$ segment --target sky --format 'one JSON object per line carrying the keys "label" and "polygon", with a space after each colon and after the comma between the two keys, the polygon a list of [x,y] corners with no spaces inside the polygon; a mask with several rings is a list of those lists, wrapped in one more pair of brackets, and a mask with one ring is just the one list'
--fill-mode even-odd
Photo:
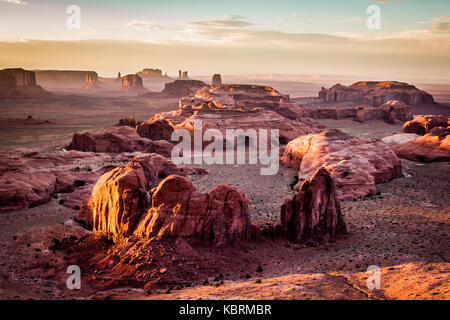
{"label": "sky", "polygon": [[[0,67],[22,67],[28,69],[63,69],[94,70],[104,76],[133,73],[145,68],[159,68],[175,76],[179,69],[189,70],[190,74],[266,74],[305,75],[317,78],[324,75],[333,75],[368,79],[437,81],[450,83],[450,0],[354,0],[344,1],[326,0],[306,1],[296,0],[260,1],[246,0],[209,1],[197,0],[129,1],[79,0],[0,0]],[[367,9],[374,6],[379,9],[379,29],[368,28],[367,21],[374,12]],[[74,20],[73,11],[68,11],[69,5],[76,5],[80,11],[79,19]],[[79,28],[68,28],[68,21],[72,22],[79,21]]]}

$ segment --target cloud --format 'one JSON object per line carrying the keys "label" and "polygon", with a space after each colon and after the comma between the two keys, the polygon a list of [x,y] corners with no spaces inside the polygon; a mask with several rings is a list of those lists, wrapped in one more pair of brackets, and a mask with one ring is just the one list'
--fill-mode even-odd
{"label": "cloud", "polygon": [[140,30],[162,31],[164,31],[169,30],[169,28],[160,24],[157,24],[146,21],[134,20],[132,22],[125,24],[129,27],[131,27]]}
{"label": "cloud", "polygon": [[229,16],[225,16],[221,19],[212,20],[198,21],[188,23],[192,26],[204,27],[223,28],[239,28],[248,27],[254,25],[254,24],[249,22],[245,20],[246,18],[242,16],[238,15],[227,15]]}
{"label": "cloud", "polygon": [[450,15],[442,15],[444,16],[440,16],[433,18],[431,23],[430,24],[430,29],[433,33],[442,34],[450,34]]}
{"label": "cloud", "polygon": [[13,4],[22,5],[26,5],[27,3],[26,1],[18,0],[0,0],[2,2],[10,3]]}

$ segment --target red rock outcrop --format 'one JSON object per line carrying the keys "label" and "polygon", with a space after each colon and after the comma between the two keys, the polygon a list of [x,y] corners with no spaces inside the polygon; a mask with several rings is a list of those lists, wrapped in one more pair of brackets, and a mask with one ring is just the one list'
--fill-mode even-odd
{"label": "red rock outcrop", "polygon": [[143,86],[143,82],[141,77],[136,74],[130,74],[122,77],[122,82],[120,87],[116,89],[116,91],[127,92],[143,93],[149,91]]}
{"label": "red rock outcrop", "polygon": [[356,117],[356,121],[363,122],[370,120],[382,120],[386,122],[392,124],[407,121],[413,119],[412,111],[412,107],[400,101],[394,100],[389,101],[378,107],[371,107],[363,108],[357,111]]}
{"label": "red rock outcrop", "polygon": [[408,142],[393,147],[394,152],[396,153],[398,157],[410,160],[428,163],[433,162],[441,162],[450,161],[450,127],[434,127],[431,131],[423,136]]}
{"label": "red rock outcrop", "polygon": [[376,184],[401,176],[401,162],[389,146],[375,139],[363,139],[350,136],[337,129],[332,129],[316,134],[310,134],[298,137],[287,144],[280,162],[285,165],[299,169],[299,183],[296,188],[300,187],[302,181],[311,177],[319,167],[324,166],[330,173],[337,188],[338,198],[348,200],[376,193]]}
{"label": "red rock outcrop", "polygon": [[251,231],[250,218],[247,205],[248,201],[243,192],[236,188],[228,185],[218,185],[205,194],[198,193],[188,178],[178,175],[171,175],[159,182],[164,175],[157,171],[155,165],[147,163],[144,159],[137,159],[131,163],[118,167],[102,176],[98,181],[86,206],[80,214],[84,220],[91,215],[94,233],[116,240],[132,236],[143,237],[194,237],[213,241],[218,244],[223,244],[228,241],[248,239]]}
{"label": "red rock outcrop", "polygon": [[339,201],[337,196],[335,184],[328,171],[324,168],[319,168],[310,179],[303,182],[298,191],[291,199],[286,199],[281,208],[281,214],[280,218],[281,222],[282,233],[286,235],[289,240],[294,242],[315,241],[321,243],[325,243],[339,234],[347,233],[346,225],[343,218]]}
{"label": "red rock outcrop", "polygon": [[149,139],[139,136],[134,129],[128,126],[115,126],[101,129],[93,133],[75,133],[73,136],[72,141],[68,148],[74,150],[96,152],[111,152],[115,153],[140,151],[150,153],[157,153],[170,157],[173,146],[171,143],[162,140],[158,141],[153,141]]}
{"label": "red rock outcrop", "polygon": [[446,127],[450,126],[450,118],[445,117],[442,115],[421,115],[416,117],[412,120],[407,122],[403,125],[402,132],[407,133],[414,133],[420,135],[424,135],[428,133],[435,127]]}
{"label": "red rock outcrop", "polygon": [[141,136],[153,140],[165,140],[170,141],[172,134],[174,130],[170,123],[163,119],[150,119],[140,123],[136,128],[136,132]]}
{"label": "red rock outcrop", "polygon": [[35,72],[17,68],[14,69],[6,69],[0,70],[0,98],[29,98],[39,96],[44,96],[52,94],[44,89],[36,84]]}
{"label": "red rock outcrop", "polygon": [[59,152],[44,154],[36,151],[24,150],[19,150],[0,153],[0,211],[7,210],[16,210],[34,206],[48,202],[52,194],[62,192],[71,192],[80,187],[90,183],[94,183],[103,172],[102,169],[104,163],[112,160],[109,156],[100,154],[77,152],[79,151]]}
{"label": "red rock outcrop", "polygon": [[362,103],[377,107],[384,104],[390,100],[399,100],[409,105],[434,104],[434,100],[432,96],[426,92],[418,89],[414,86],[406,83],[391,81],[375,82],[377,81],[360,81],[362,82],[357,82],[347,87],[340,84],[336,84],[329,89],[322,88],[319,94],[319,98],[326,102],[349,102]]}

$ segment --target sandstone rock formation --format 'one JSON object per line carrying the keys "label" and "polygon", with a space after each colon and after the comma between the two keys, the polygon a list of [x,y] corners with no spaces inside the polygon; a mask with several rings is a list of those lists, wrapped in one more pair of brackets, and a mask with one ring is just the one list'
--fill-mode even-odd
{"label": "sandstone rock formation", "polygon": [[74,150],[96,152],[110,152],[115,153],[140,151],[150,153],[157,153],[170,157],[173,146],[172,144],[166,141],[154,141],[140,136],[136,133],[135,129],[128,126],[115,126],[101,129],[92,133],[87,132],[83,133],[75,133],[72,138],[72,141],[68,148]]}
{"label": "sandstone rock formation", "polygon": [[337,196],[335,184],[328,171],[324,168],[319,168],[310,179],[303,182],[298,191],[291,199],[286,199],[281,208],[281,216],[280,216],[282,231],[290,241],[296,242],[311,241],[315,240],[320,243],[328,242],[332,238],[339,234],[347,233],[346,225],[343,219],[339,201]]}
{"label": "sandstone rock formation", "polygon": [[165,84],[165,88],[163,90],[160,94],[160,96],[165,97],[172,97],[179,98],[190,94],[196,91],[205,86],[204,82],[197,80],[176,80]]}
{"label": "sandstone rock formation", "polygon": [[282,164],[299,169],[299,182],[295,188],[299,188],[302,181],[311,177],[319,167],[324,166],[330,173],[337,188],[338,198],[348,200],[376,193],[376,184],[401,176],[401,162],[389,146],[375,139],[363,139],[350,136],[337,129],[332,129],[320,133],[301,136],[289,142],[285,147],[283,156],[280,160]]}
{"label": "sandstone rock formation", "polygon": [[15,69],[6,69],[0,70],[0,98],[28,98],[32,97],[50,95],[51,93],[43,89],[43,88],[36,84],[35,72],[17,68]]}
{"label": "sandstone rock formation", "polygon": [[159,79],[163,78],[162,70],[160,69],[146,68],[139,72],[138,71],[138,75],[143,78],[146,78]]}
{"label": "sandstone rock formation", "polygon": [[80,86],[79,85],[79,89],[93,91],[104,91],[105,89],[100,83],[98,79],[98,77],[96,73],[93,74],[89,73],[90,74],[86,74],[86,79],[84,83]]}
{"label": "sandstone rock formation", "polygon": [[165,140],[170,141],[172,133],[174,130],[172,126],[171,126],[169,122],[163,119],[150,119],[140,123],[136,128],[136,132],[141,136],[153,140]]}
{"label": "sandstone rock formation", "polygon": [[118,167],[102,176],[95,185],[90,199],[82,212],[83,217],[91,215],[94,233],[117,240],[126,237],[134,236],[141,237],[194,237],[213,241],[218,244],[223,244],[229,241],[248,239],[250,235],[250,217],[247,206],[248,200],[243,192],[236,188],[228,185],[220,185],[215,187],[206,194],[202,194],[197,191],[188,178],[178,175],[169,175],[159,183],[159,179],[164,176],[154,164],[149,163],[144,159],[136,159],[131,163]]}
{"label": "sandstone rock formation", "polygon": [[364,108],[357,111],[356,120],[360,122],[364,122],[368,120],[376,120],[374,119],[382,120],[386,122],[392,124],[407,121],[413,119],[412,112],[412,107],[400,101],[394,100],[389,101],[378,107],[372,107]]}
{"label": "sandstone rock formation", "polygon": [[450,118],[445,117],[441,115],[421,115],[416,117],[412,120],[407,122],[403,125],[402,131],[405,133],[414,133],[420,135],[424,135],[428,133],[435,127],[442,127],[446,128],[446,127],[450,126]]}
{"label": "sandstone rock formation", "polygon": [[94,71],[63,70],[35,70],[36,78],[37,83],[45,88],[54,89],[71,89],[78,88],[83,85],[86,81],[87,76],[95,80],[98,79],[98,74]]}
{"label": "sandstone rock formation", "polygon": [[136,74],[130,74],[122,77],[122,82],[120,87],[115,90],[117,91],[126,92],[130,92],[143,93],[149,91],[143,86],[143,82],[141,77]]}
{"label": "sandstone rock formation", "polygon": [[214,86],[219,85],[223,84],[222,83],[222,79],[220,74],[214,74],[212,78],[211,84]]}
{"label": "sandstone rock formation", "polygon": [[60,152],[62,151],[47,154],[43,154],[37,151],[23,150],[0,152],[0,211],[7,210],[16,210],[38,205],[48,202],[52,194],[60,192],[70,192],[86,184],[94,183],[103,172],[104,163],[112,160],[109,156],[100,154],[77,152],[79,151]]}
{"label": "sandstone rock formation", "polygon": [[375,82],[377,81],[360,81],[362,82],[357,82],[347,87],[340,84],[336,84],[329,89],[322,88],[319,94],[319,98],[326,102],[349,102],[362,103],[377,107],[385,103],[390,100],[399,100],[409,105],[434,104],[434,100],[432,96],[424,91],[418,89],[414,86],[406,83],[391,81]]}
{"label": "sandstone rock formation", "polygon": [[384,104],[378,107],[374,107],[369,105],[345,106],[331,106],[311,107],[305,108],[302,112],[303,116],[310,117],[314,119],[339,119],[350,118],[360,122],[364,122],[370,120],[381,120],[391,124],[405,121],[412,119],[412,107],[400,101],[394,100],[392,101],[388,101]]}
{"label": "sandstone rock formation", "polygon": [[[396,153],[398,157],[414,161],[418,161],[427,163],[434,162],[441,162],[450,161],[450,127],[434,127],[431,131],[423,136],[402,144],[397,145],[393,147],[394,152]],[[422,129],[425,127],[418,127]]]}

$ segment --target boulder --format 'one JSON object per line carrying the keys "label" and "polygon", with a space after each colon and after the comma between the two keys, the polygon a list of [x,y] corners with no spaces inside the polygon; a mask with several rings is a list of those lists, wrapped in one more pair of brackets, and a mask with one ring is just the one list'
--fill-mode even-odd
{"label": "boulder", "polygon": [[420,135],[424,135],[428,133],[435,127],[444,127],[450,126],[450,118],[445,117],[442,115],[419,115],[412,120],[407,122],[403,125],[402,132],[407,133],[414,133]]}
{"label": "boulder", "polygon": [[344,221],[334,182],[329,173],[325,168],[319,168],[309,180],[305,180],[301,185],[297,193],[290,199],[286,199],[281,208],[281,215],[280,215],[282,231],[290,241],[297,242],[312,241],[316,241],[320,243],[325,243],[339,234],[347,233],[346,225]]}
{"label": "boulder", "polygon": [[417,138],[406,143],[394,146],[393,149],[397,156],[404,159],[428,163],[433,162],[441,162],[450,161],[450,129],[447,127],[434,127],[431,131],[423,136]]}
{"label": "boulder", "polygon": [[400,82],[392,81],[384,81],[380,82],[372,81],[360,81],[362,82],[357,82],[347,87],[340,84],[336,84],[329,89],[322,88],[319,94],[319,98],[325,102],[349,102],[362,103],[377,107],[382,105],[391,100],[398,100],[413,106],[424,104],[434,104],[433,96],[424,91],[417,89],[415,86]]}
{"label": "boulder", "polygon": [[128,126],[115,126],[111,127],[103,128],[95,132],[75,133],[73,136],[72,141],[68,148],[72,150],[76,150],[94,152],[111,152],[115,153],[140,151],[150,153],[155,152],[170,157],[173,146],[172,144],[166,141],[155,141],[142,137],[137,134],[135,129]]}
{"label": "boulder", "polygon": [[389,146],[377,139],[364,139],[351,136],[337,129],[332,129],[316,134],[310,134],[301,136],[289,142],[286,146],[280,162],[287,166],[299,169],[299,183],[294,187],[298,189],[301,185],[301,181],[311,178],[317,169],[323,165],[330,173],[337,188],[338,197],[343,200],[348,200],[376,193],[376,184],[401,176],[401,162]]}

